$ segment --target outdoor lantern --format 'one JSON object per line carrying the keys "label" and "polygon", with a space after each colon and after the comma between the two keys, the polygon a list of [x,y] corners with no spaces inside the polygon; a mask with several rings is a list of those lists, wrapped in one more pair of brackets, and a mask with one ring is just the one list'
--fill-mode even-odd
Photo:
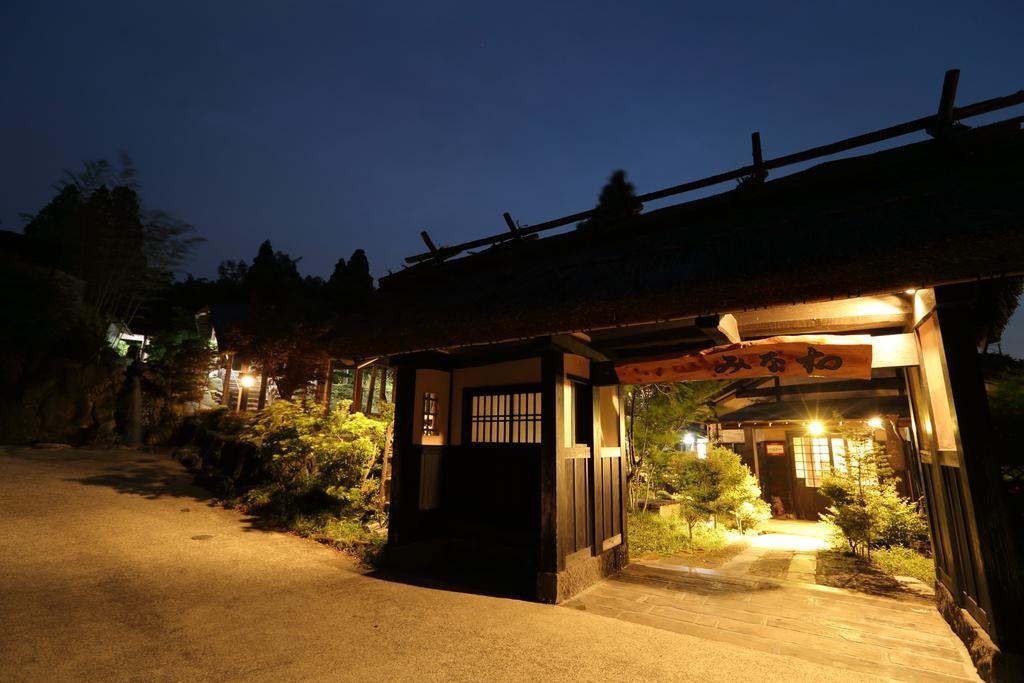
{"label": "outdoor lantern", "polygon": [[240,379],[240,383],[243,388],[248,389],[252,387],[255,382],[254,378],[250,375],[242,375]]}
{"label": "outdoor lantern", "polygon": [[881,429],[883,426],[882,418],[878,417],[873,417],[867,421],[867,425],[875,429]]}
{"label": "outdoor lantern", "polygon": [[825,430],[824,425],[819,421],[815,420],[808,423],[807,429],[808,433],[814,436],[819,436],[823,434]]}

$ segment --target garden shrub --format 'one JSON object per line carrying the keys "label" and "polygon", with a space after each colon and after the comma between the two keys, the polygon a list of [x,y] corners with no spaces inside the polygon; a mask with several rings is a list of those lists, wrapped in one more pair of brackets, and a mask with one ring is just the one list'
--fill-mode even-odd
{"label": "garden shrub", "polygon": [[703,520],[712,519],[717,527],[719,522],[727,523],[742,532],[753,528],[770,517],[770,507],[761,498],[761,491],[754,476],[735,452],[723,446],[716,444],[709,447],[705,458],[698,457],[696,453],[682,452],[671,452],[664,468],[666,482],[672,498],[680,503],[680,513],[690,532]]}
{"label": "garden shrub", "polygon": [[909,576],[917,579],[929,586],[934,586],[935,578],[935,568],[933,559],[925,556],[912,549],[898,546],[894,546],[890,548],[880,548],[873,553],[872,560],[883,571],[893,576]]}
{"label": "garden shrub", "polygon": [[286,518],[323,511],[342,517],[369,518],[378,512],[374,495],[380,488],[369,479],[383,448],[388,416],[377,418],[349,412],[349,401],[344,401],[328,415],[320,404],[301,404],[279,399],[261,413],[241,431],[241,438],[255,447],[257,456],[270,478],[270,483],[248,492],[247,503]]}
{"label": "garden shrub", "polygon": [[628,533],[630,553],[636,556],[652,553],[663,555],[670,555],[686,550],[716,550],[726,546],[726,537],[722,530],[713,528],[709,529],[705,524],[690,525],[679,516],[663,517],[657,514],[638,512],[629,515]]}
{"label": "garden shrub", "polygon": [[819,492],[829,500],[831,504],[822,519],[833,527],[835,540],[840,544],[845,544],[851,552],[871,555],[872,549],[911,545],[927,538],[927,524],[916,503],[903,498],[896,490],[897,479],[892,474],[885,451],[873,440],[873,430],[867,426],[848,422],[842,432],[847,444],[852,444],[845,456],[844,467],[835,469],[823,479]]}

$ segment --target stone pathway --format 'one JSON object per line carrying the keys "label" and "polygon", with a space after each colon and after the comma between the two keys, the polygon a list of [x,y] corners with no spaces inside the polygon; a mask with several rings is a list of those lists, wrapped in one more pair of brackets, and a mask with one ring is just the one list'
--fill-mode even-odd
{"label": "stone pathway", "polygon": [[750,547],[718,569],[690,568],[671,558],[633,563],[625,571],[585,591],[564,606],[616,619],[800,659],[850,671],[852,680],[870,676],[903,681],[928,681],[979,680],[965,648],[928,600],[918,599],[910,601],[870,596],[843,589],[815,585],[816,551],[828,546],[819,525],[796,522],[772,522],[767,533],[753,539]]}
{"label": "stone pathway", "polygon": [[762,527],[762,533],[752,539],[748,548],[718,570],[723,573],[737,575],[750,575],[756,577],[783,579],[800,583],[815,584],[817,552],[828,548],[827,530],[824,524],[792,520],[770,520]]}

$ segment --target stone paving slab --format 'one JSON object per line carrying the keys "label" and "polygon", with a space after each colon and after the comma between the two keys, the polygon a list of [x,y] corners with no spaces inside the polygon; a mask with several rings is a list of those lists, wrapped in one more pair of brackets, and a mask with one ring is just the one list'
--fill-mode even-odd
{"label": "stone paving slab", "polygon": [[848,671],[902,681],[979,681],[967,652],[933,607],[917,603],[856,594],[845,590],[753,576],[728,575],[712,571],[671,570],[662,565],[633,564],[618,575],[593,586],[564,606],[619,620],[775,654],[781,654]]}

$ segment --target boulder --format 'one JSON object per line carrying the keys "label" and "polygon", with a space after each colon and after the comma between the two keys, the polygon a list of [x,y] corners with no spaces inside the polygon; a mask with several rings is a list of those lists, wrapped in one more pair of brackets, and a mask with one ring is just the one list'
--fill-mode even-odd
{"label": "boulder", "polygon": [[75,403],[66,395],[62,392],[52,392],[41,404],[39,410],[39,416],[43,434],[38,438],[45,438],[46,440],[59,441],[78,431],[74,421],[76,409]]}

